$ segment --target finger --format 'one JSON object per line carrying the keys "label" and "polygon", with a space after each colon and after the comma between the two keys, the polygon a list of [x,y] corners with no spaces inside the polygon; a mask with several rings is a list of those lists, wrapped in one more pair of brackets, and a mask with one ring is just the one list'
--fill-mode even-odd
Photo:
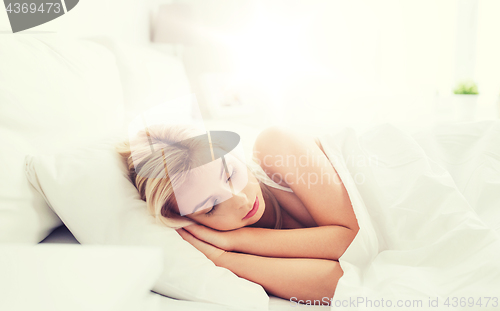
{"label": "finger", "polygon": [[211,233],[210,229],[204,226],[194,224],[184,227],[184,229],[197,238],[204,241],[209,242],[210,242]]}
{"label": "finger", "polygon": [[182,229],[175,230],[180,234],[182,238],[188,242],[209,259],[214,261],[226,252],[222,249],[218,248],[201,240],[198,239],[186,230]]}
{"label": "finger", "polygon": [[183,227],[183,229],[188,229],[192,228],[201,227],[201,225],[194,223],[192,224],[191,224],[187,226]]}
{"label": "finger", "polygon": [[193,244],[192,241],[197,239],[194,236],[187,231],[181,228],[182,229],[176,229],[176,230],[181,237],[185,240]]}
{"label": "finger", "polygon": [[192,224],[182,228],[190,232],[198,232],[203,231],[208,228],[204,226],[196,224]]}
{"label": "finger", "polygon": [[199,225],[193,224],[186,226],[181,229],[183,229],[189,232],[194,231],[197,229],[195,228]]}
{"label": "finger", "polygon": [[188,242],[196,248],[201,251],[204,252],[208,244],[200,240],[191,234],[187,231],[182,229],[178,229],[178,232],[184,240]]}

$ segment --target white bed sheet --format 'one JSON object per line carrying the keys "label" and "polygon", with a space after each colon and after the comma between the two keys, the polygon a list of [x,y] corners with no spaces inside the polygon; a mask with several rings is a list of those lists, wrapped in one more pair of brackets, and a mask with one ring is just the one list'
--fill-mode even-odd
{"label": "white bed sheet", "polygon": [[[382,124],[363,133],[349,128],[333,133],[326,133],[320,137],[324,150],[336,168],[349,194],[360,228],[359,233],[339,261],[344,271],[343,277],[339,280],[335,294],[334,305],[342,306],[336,310],[369,309],[367,298],[373,308],[391,305],[390,310],[407,310],[409,306],[395,304],[417,301],[418,310],[470,310],[473,301],[472,309],[495,310],[500,307],[500,237],[496,231],[500,217],[499,195],[500,191],[500,122],[487,121],[467,124],[444,124],[418,134],[412,135],[390,124]],[[437,299],[439,308],[434,307],[431,303]],[[486,306],[487,296],[493,302]],[[351,299],[360,302],[351,304]],[[482,302],[482,306],[475,305]]]}
{"label": "white bed sheet", "polygon": [[44,243],[36,245],[16,243],[0,243],[0,311],[25,311],[29,310],[50,311],[78,310],[85,311],[155,311],[153,302],[155,302],[150,290],[156,282],[162,267],[162,253],[159,248],[146,246],[111,246]]}

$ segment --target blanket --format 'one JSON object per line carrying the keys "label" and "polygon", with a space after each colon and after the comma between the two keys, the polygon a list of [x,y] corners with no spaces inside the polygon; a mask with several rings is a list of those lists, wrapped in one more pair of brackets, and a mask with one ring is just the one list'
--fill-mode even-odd
{"label": "blanket", "polygon": [[379,125],[361,133],[349,128],[335,132],[320,135],[320,141],[329,159],[336,169],[348,192],[360,227],[359,233],[339,261],[344,271],[343,277],[339,280],[335,294],[330,303],[335,310],[403,309],[408,310],[500,310],[500,304],[500,161],[500,121],[484,121],[475,123],[439,125],[427,130],[412,134],[389,124]]}

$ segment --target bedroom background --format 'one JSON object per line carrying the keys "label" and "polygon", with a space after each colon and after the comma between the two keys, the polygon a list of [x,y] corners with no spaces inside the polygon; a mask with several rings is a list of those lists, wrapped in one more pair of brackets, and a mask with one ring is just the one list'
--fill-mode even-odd
{"label": "bedroom background", "polygon": [[[499,118],[498,99],[500,95],[500,47],[496,42],[500,26],[497,16],[500,6],[496,0],[390,1],[236,1],[214,0],[152,1],[99,1],[87,0],[78,4],[77,10],[29,31],[54,31],[79,37],[107,36],[132,45],[150,46],[182,59],[192,90],[196,95],[205,119],[236,120],[253,124],[282,124],[312,126],[317,124],[364,125],[385,122],[423,124],[439,122],[460,121],[457,105],[453,105],[453,90],[459,82],[470,80],[477,83],[480,92],[474,119]],[[181,14],[170,34],[153,42],[156,33],[170,25],[161,19],[161,5],[186,5],[192,14]],[[190,30],[195,38],[188,46],[183,42],[171,43]],[[8,19],[2,16],[0,30],[9,31]]]}

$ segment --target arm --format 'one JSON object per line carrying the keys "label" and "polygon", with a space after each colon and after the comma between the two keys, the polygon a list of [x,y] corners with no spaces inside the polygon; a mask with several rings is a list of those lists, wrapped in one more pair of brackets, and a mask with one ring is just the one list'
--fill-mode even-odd
{"label": "arm", "polygon": [[338,260],[342,255],[351,243],[355,236],[355,232],[345,227],[332,225],[308,228],[279,230],[263,228],[246,227],[230,231],[218,231],[201,225],[195,224],[183,228],[197,238],[227,251],[232,251],[250,254],[270,257],[299,258],[310,258]]}
{"label": "arm", "polygon": [[356,234],[353,230],[340,226],[326,226],[296,229],[278,230],[263,228],[258,228],[246,227],[234,231],[234,237],[231,250],[251,254],[272,257],[282,257],[311,258],[337,260],[341,257],[353,240]]}
{"label": "arm", "polygon": [[325,297],[329,299],[333,297],[338,281],[343,274],[340,264],[336,261],[318,259],[296,258],[277,258],[263,257],[254,255],[228,252],[224,252],[214,263],[218,266],[226,268],[230,270],[238,276],[259,284],[263,286],[266,291],[271,294],[288,300],[295,296],[299,300],[321,300]]}
{"label": "arm", "polygon": [[321,300],[326,297],[329,298],[333,297],[338,281],[343,274],[340,264],[336,261],[317,259],[295,258],[272,258],[253,255],[228,252],[222,250],[197,238],[184,229],[177,229],[182,238],[194,246],[218,266],[223,267],[228,269],[240,277],[262,285],[267,292],[276,296],[286,299],[290,299],[294,297],[298,300]]}

